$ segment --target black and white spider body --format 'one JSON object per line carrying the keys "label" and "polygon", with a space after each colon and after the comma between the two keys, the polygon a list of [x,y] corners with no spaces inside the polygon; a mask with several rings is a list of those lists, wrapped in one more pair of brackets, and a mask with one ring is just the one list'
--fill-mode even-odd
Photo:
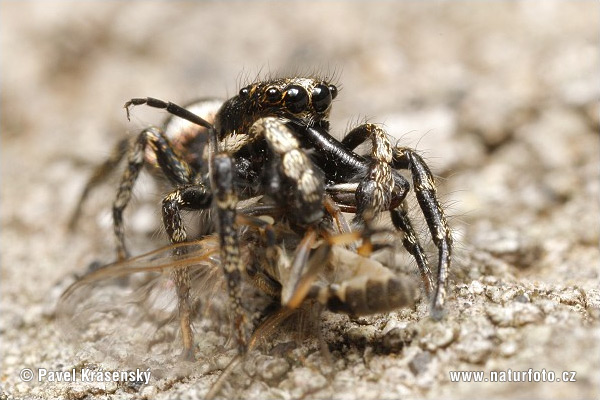
{"label": "black and white spider body", "polygon": [[[404,234],[403,245],[417,262],[426,292],[432,302],[432,314],[438,318],[443,310],[447,272],[450,265],[452,241],[443,210],[438,201],[431,172],[421,157],[410,148],[392,146],[384,130],[375,124],[365,124],[352,129],[341,142],[331,136],[328,118],[332,102],[338,92],[336,86],[322,79],[294,77],[261,81],[242,88],[237,95],[223,102],[204,100],[185,107],[153,98],[135,98],[124,104],[128,114],[132,106],[145,104],[152,107],[166,109],[172,116],[164,131],[155,127],[143,130],[129,147],[122,145],[112,158],[99,168],[82,195],[81,203],[91,188],[127,153],[128,161],[113,207],[113,212],[118,258],[127,259],[122,214],[130,199],[133,185],[144,164],[157,165],[174,188],[162,201],[162,220],[171,242],[175,244],[189,240],[180,214],[182,210],[213,210],[220,247],[220,259],[238,330],[238,342],[243,352],[245,342],[240,283],[244,269],[239,249],[237,209],[239,200],[261,197],[268,199],[261,210],[262,214],[278,213],[302,234],[309,234],[328,214],[326,203],[342,212],[355,213],[353,221],[367,243],[371,220],[383,212],[389,212],[393,226]],[[398,170],[408,170],[412,176],[412,187],[438,252],[437,278],[435,283],[424,251],[408,217],[405,199],[411,186]],[[191,349],[192,341],[189,320],[189,279],[185,269],[179,269],[174,279],[180,301],[179,312],[185,349]],[[359,155],[354,150],[364,142],[371,142],[371,152]],[[366,285],[365,292],[377,297],[377,288]],[[337,310],[348,308],[338,301]],[[188,122],[181,125],[177,117]]]}

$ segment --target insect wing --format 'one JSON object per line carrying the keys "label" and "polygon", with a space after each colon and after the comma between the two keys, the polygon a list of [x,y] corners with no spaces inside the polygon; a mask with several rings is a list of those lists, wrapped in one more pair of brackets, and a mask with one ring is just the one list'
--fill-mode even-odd
{"label": "insect wing", "polygon": [[166,370],[179,360],[182,348],[178,314],[179,299],[174,276],[182,270],[189,276],[190,292],[188,299],[195,313],[194,318],[195,327],[211,324],[219,318],[204,318],[208,313],[219,312],[221,317],[226,318],[219,295],[224,292],[222,288],[223,280],[218,253],[218,242],[215,237],[210,236],[201,240],[166,247],[125,261],[107,265],[89,273],[70,286],[60,298],[57,310],[61,328],[72,342],[82,345],[83,356],[105,363],[112,361],[119,367],[152,368],[155,376],[158,368]]}

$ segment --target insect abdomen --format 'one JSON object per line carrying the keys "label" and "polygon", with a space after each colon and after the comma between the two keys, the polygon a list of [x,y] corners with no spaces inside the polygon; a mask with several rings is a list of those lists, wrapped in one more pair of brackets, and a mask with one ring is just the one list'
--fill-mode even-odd
{"label": "insect abdomen", "polygon": [[410,279],[400,279],[396,277],[384,277],[383,279],[361,278],[352,279],[341,284],[333,284],[326,286],[315,286],[308,295],[315,298],[332,312],[341,312],[353,315],[365,315],[382,312],[387,312],[398,308],[414,306],[417,294],[417,287]]}

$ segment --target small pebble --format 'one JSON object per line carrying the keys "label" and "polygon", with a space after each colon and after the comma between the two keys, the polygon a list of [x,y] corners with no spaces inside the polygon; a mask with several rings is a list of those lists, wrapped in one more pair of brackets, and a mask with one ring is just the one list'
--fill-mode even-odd
{"label": "small pebble", "polygon": [[263,379],[268,381],[277,380],[287,373],[290,367],[288,362],[284,358],[267,356],[262,355],[257,359],[256,364],[256,368],[258,373]]}
{"label": "small pebble", "polygon": [[432,357],[430,352],[426,351],[417,354],[409,363],[409,367],[413,374],[418,375],[424,372],[428,369],[428,366],[431,361]]}
{"label": "small pebble", "polygon": [[424,349],[429,351],[433,351],[439,348],[444,348],[451,344],[458,336],[458,330],[456,326],[452,324],[443,324],[433,323],[426,326],[428,330],[425,334],[419,341],[419,345]]}

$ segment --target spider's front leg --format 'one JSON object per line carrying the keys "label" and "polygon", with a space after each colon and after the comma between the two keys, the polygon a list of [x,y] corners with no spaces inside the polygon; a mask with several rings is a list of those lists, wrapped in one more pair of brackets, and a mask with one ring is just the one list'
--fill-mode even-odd
{"label": "spider's front leg", "polygon": [[[393,158],[393,150],[384,130],[373,124],[365,124],[351,130],[344,138],[342,144],[349,149],[352,150],[370,138],[372,142],[371,156],[372,160],[368,173],[359,184],[354,198],[357,204],[357,220],[361,219],[368,209],[367,216],[386,210],[390,210],[392,222],[396,228],[404,233],[403,245],[417,263],[427,296],[431,294],[433,286],[431,274],[425,254],[407,214],[407,206],[405,198],[409,190],[409,183],[400,175],[393,171],[390,164]],[[376,201],[382,198],[386,201]]]}
{"label": "spider's front leg", "polygon": [[268,117],[257,120],[252,126],[252,137],[264,137],[274,157],[272,168],[268,170],[272,176],[268,176],[269,182],[269,193],[279,203],[290,208],[289,218],[305,226],[309,226],[320,221],[324,215],[323,202],[325,193],[323,172],[314,165],[294,135],[291,129],[283,120],[273,117]]}
{"label": "spider's front leg", "polygon": [[204,119],[183,107],[173,103],[150,97],[145,98],[134,98],[126,102],[124,106],[129,121],[130,117],[130,108],[139,105],[146,105],[155,108],[164,109],[171,114],[208,129],[213,129],[213,125]]}
{"label": "spider's front leg", "polygon": [[237,331],[238,350],[240,354],[246,353],[246,320],[243,306],[241,302],[242,298],[241,288],[243,264],[240,255],[240,249],[236,216],[236,209],[238,201],[234,188],[234,170],[233,161],[227,153],[219,153],[213,157],[211,172],[211,183],[215,196],[217,210],[218,228],[220,247],[221,264],[225,275],[230,304],[233,308],[235,327]]}

